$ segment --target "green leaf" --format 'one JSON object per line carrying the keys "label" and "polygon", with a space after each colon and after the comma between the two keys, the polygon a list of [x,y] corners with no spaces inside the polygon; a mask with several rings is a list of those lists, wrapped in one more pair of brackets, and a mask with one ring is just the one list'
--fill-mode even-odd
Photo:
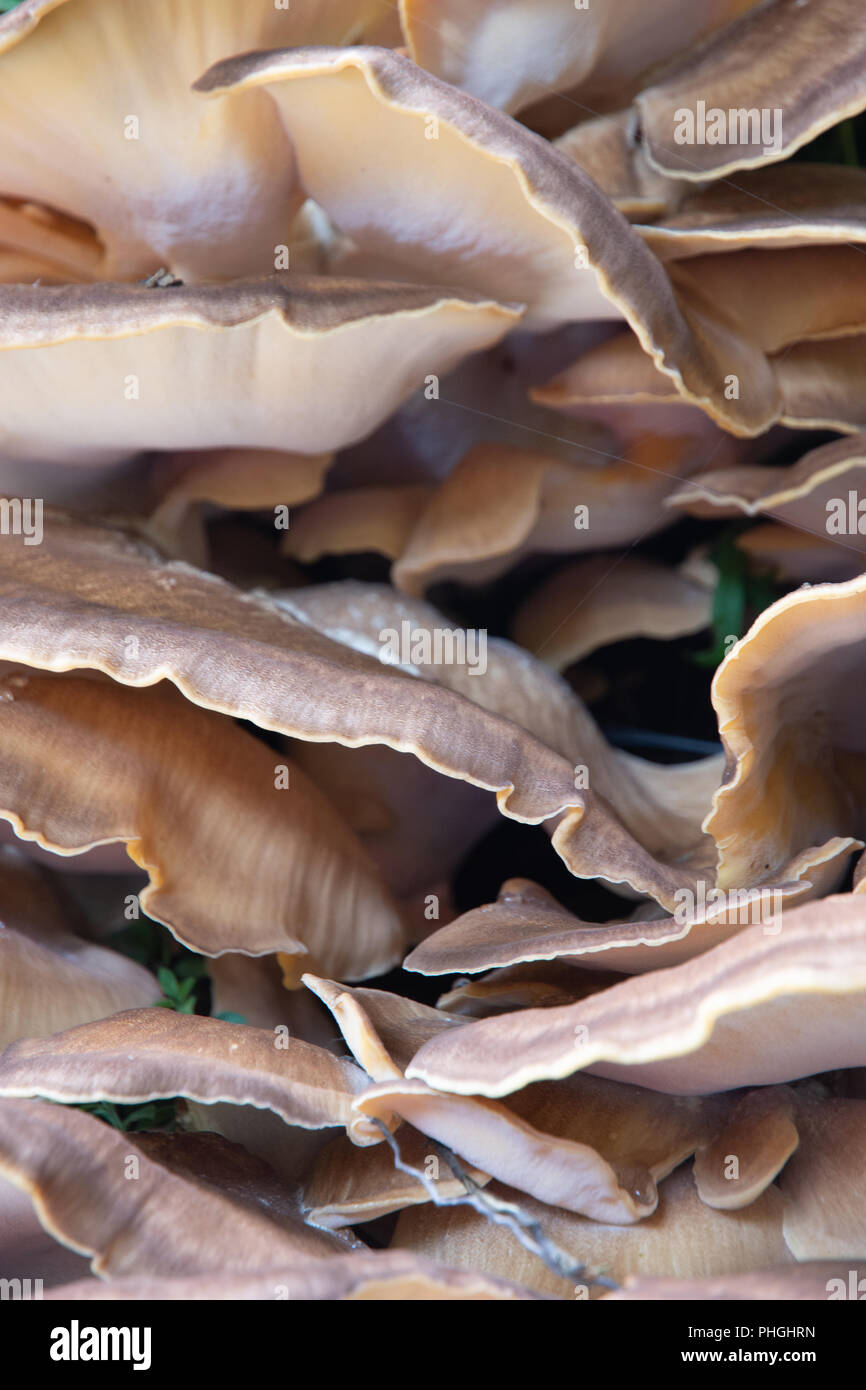
{"label": "green leaf", "polygon": [[200,977],[197,971],[180,981],[173,971],[165,966],[160,966],[157,971],[158,978],[164,998],[157,1002],[157,1006],[169,1008],[175,1011],[187,1014],[194,1014],[196,1002],[195,991]]}
{"label": "green leaf", "polygon": [[165,1128],[176,1123],[176,1101],[171,1099],[150,1102],[144,1105],[131,1108],[125,1119],[125,1130]]}
{"label": "green leaf", "polygon": [[207,984],[208,978],[206,962],[204,958],[180,945],[163,926],[145,917],[129,923],[109,937],[109,944],[155,973],[163,996],[155,1002],[155,1006],[193,1014],[200,1001],[197,995],[198,983]]}
{"label": "green leaf", "polygon": [[751,573],[749,556],[736,543],[743,528],[735,526],[725,529],[711,550],[711,557],[717,568],[719,577],[714,596],[711,624],[713,635],[713,644],[709,650],[693,654],[692,659],[695,664],[710,668],[718,666],[730,648],[729,638],[742,636],[751,620],[751,615],[756,615],[772,604],[778,596],[775,586],[767,576]]}
{"label": "green leaf", "polygon": [[160,965],[157,970],[157,978],[165,996],[171,1000],[176,996],[178,989],[178,983],[173,972],[166,966]]}
{"label": "green leaf", "polygon": [[177,1127],[177,1098],[152,1101],[142,1105],[119,1105],[103,1100],[95,1102],[75,1104],[69,1108],[79,1109],[123,1132],[153,1129],[173,1129]]}
{"label": "green leaf", "polygon": [[741,635],[746,605],[747,556],[736,546],[736,532],[726,531],[712,549],[711,557],[717,568],[719,577],[714,596],[711,623],[713,635],[713,646],[707,651],[698,653],[693,656],[694,663],[706,667],[716,667],[727,652],[727,637]]}
{"label": "green leaf", "polygon": [[80,1109],[107,1123],[111,1126],[120,1130],[124,1129],[125,1125],[114,1104],[103,1100],[97,1102],[80,1104],[73,1107]]}

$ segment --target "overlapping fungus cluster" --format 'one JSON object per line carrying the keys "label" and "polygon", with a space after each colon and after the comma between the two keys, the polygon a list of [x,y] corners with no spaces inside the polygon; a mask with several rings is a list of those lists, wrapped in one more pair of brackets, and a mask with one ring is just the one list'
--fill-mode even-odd
{"label": "overlapping fungus cluster", "polygon": [[0,965],[0,1274],[40,1280],[53,1298],[826,1298],[835,1278],[866,1272],[866,873],[866,583],[860,495],[866,445],[866,177],[855,151],[866,97],[866,11],[859,0],[596,0],[291,0],[24,0],[0,20]]}

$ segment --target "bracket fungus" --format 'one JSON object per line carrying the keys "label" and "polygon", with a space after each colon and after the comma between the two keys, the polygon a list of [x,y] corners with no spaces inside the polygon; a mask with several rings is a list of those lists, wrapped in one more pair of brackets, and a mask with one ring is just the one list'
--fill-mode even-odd
{"label": "bracket fungus", "polygon": [[866,18],[856,0],[147,0],[0,0],[0,1298],[34,1280],[50,1302],[396,1301],[797,1302],[866,1297],[866,332]]}

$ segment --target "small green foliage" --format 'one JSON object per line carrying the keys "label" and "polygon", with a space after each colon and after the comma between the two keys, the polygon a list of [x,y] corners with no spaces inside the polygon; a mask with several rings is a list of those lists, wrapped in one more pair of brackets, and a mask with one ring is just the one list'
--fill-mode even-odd
{"label": "small green foliage", "polygon": [[181,946],[164,927],[142,916],[110,936],[108,944],[156,973],[163,994],[155,1005],[183,1013],[208,1012],[209,979],[205,959]]}
{"label": "small green foliage", "polygon": [[184,978],[178,978],[174,971],[165,966],[158,966],[157,975],[163,995],[156,1006],[167,1008],[183,1013],[192,1014],[195,1008],[195,1000],[194,993],[197,981],[195,975],[189,974]]}
{"label": "small green foliage", "polygon": [[726,638],[732,635],[741,635],[746,606],[746,558],[736,545],[735,536],[726,531],[713,548],[712,557],[718,571],[718,582],[714,593],[712,619],[713,645],[709,650],[695,654],[693,658],[696,664],[708,667],[716,667],[727,652]]}
{"label": "small green foliage", "polygon": [[774,602],[778,596],[771,580],[765,574],[757,574],[751,569],[749,557],[736,543],[742,528],[735,526],[723,531],[711,551],[711,558],[717,569],[719,577],[714,596],[712,619],[713,645],[709,650],[693,654],[692,659],[698,665],[713,668],[718,666],[730,648],[730,637],[743,635],[749,620]]}
{"label": "small green foliage", "polygon": [[138,1105],[122,1105],[103,1100],[95,1102],[79,1104],[72,1107],[85,1111],[115,1128],[124,1132],[132,1132],[157,1129],[170,1130],[177,1127],[176,1099],[161,1099]]}
{"label": "small green foliage", "polygon": [[[209,981],[205,959],[185,949],[162,927],[149,919],[142,918],[125,926],[110,937],[110,944],[156,974],[163,995],[154,1005],[185,1014],[194,1014],[197,1004],[202,1004],[205,1013]],[[121,1131],[130,1132],[159,1129],[170,1130],[178,1129],[177,1098],[156,1100],[141,1104],[124,1105],[102,1100],[75,1106]],[[246,1022],[239,1014],[223,1014],[230,1022]]]}

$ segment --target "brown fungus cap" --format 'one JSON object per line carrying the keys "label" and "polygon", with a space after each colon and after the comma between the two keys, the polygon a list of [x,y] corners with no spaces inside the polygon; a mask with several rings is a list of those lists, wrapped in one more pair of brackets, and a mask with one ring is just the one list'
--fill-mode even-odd
{"label": "brown fungus cap", "polygon": [[121,1277],[105,1282],[94,1280],[67,1284],[44,1296],[65,1301],[163,1301],[180,1302],[304,1300],[308,1301],[509,1301],[535,1299],[538,1295],[508,1280],[470,1270],[454,1270],[404,1251],[364,1251],[345,1255],[335,1255],[324,1261],[300,1258],[291,1263],[278,1263],[266,1272],[210,1273],[184,1277]]}
{"label": "brown fungus cap", "polygon": [[598,556],[565,565],[530,593],[517,609],[511,625],[514,640],[557,669],[563,669],[608,644],[635,637],[671,639],[701,631],[710,624],[714,590],[708,576],[693,577],[687,566],[672,568],[628,553]]}
{"label": "brown fungus cap", "polygon": [[[635,102],[650,164],[661,172],[691,181],[725,177],[734,171],[784,159],[826,129],[866,108],[863,55],[866,50],[866,16],[859,0],[814,0],[805,6],[798,0],[772,0],[754,7],[673,66],[658,83],[642,91]],[[754,109],[779,112],[781,127],[770,128],[771,144],[755,138],[752,122],[745,131],[727,130],[723,142],[676,142],[677,113],[688,108],[697,115],[699,100],[709,110]]]}
{"label": "brown fungus cap", "polygon": [[[284,282],[275,277],[220,286],[178,286],[159,291],[137,286],[0,287],[0,385],[5,403],[0,438],[0,452],[12,458],[106,465],[148,449],[169,450],[252,447],[319,454],[350,444],[373,429],[422,383],[429,372],[446,371],[465,354],[498,340],[519,319],[519,311],[472,295],[412,286],[299,275]],[[49,395],[53,401],[50,413],[35,408]],[[333,382],[333,391],[320,390],[323,378]],[[235,396],[243,391],[243,409]]]}
{"label": "brown fungus cap", "polygon": [[10,845],[0,851],[0,1044],[96,1020],[121,1010],[154,1004],[160,992],[156,979],[141,965],[80,935],[76,929],[82,926],[47,874],[34,866]]}
{"label": "brown fungus cap", "polygon": [[779,1192],[771,1186],[746,1212],[720,1212],[701,1203],[688,1167],[681,1167],[661,1185],[659,1207],[649,1218],[634,1226],[612,1226],[521,1197],[511,1189],[495,1186],[495,1195],[519,1202],[522,1210],[541,1225],[549,1239],[588,1269],[584,1275],[567,1280],[550,1271],[537,1258],[519,1248],[508,1231],[491,1225],[483,1216],[465,1207],[447,1210],[415,1205],[401,1214],[392,1246],[462,1267],[513,1278],[537,1292],[573,1300],[604,1296],[604,1289],[592,1283],[592,1274],[600,1272],[619,1284],[652,1268],[661,1277],[689,1279],[738,1275],[794,1262],[782,1235],[783,1205]]}
{"label": "brown fungus cap", "polygon": [[[381,19],[387,7],[381,0],[307,0],[301,5],[276,7],[271,0],[186,0],[182,7],[166,0],[60,0],[27,0],[0,20],[0,119],[6,132],[0,157],[0,189],[13,196],[50,203],[94,225],[105,246],[100,279],[140,278],[165,265],[183,279],[221,279],[270,271],[303,197],[294,175],[292,152],[271,104],[260,93],[242,97],[228,110],[202,111],[189,86],[215,60],[260,46],[354,42]],[[285,172],[277,180],[269,172],[278,162]]]}
{"label": "brown fungus cap", "polygon": [[[185,1275],[259,1270],[300,1257],[314,1260],[345,1252],[347,1241],[304,1225],[290,1195],[260,1161],[216,1136],[176,1135],[155,1136],[160,1143],[152,1159],[148,1154],[148,1138],[123,1133],[80,1111],[33,1100],[3,1099],[0,1103],[0,1172],[29,1194],[43,1227],[60,1242],[92,1258],[92,1270],[103,1277]],[[134,1158],[137,1181],[129,1181],[129,1157]]]}
{"label": "brown fungus cap", "polygon": [[281,511],[310,500],[322,491],[332,454],[307,455],[281,450],[233,449],[189,450],[156,457],[150,480],[158,495],[158,502],[148,519],[147,532],[164,551],[206,568],[209,552],[203,505],[229,510],[269,510],[273,516],[282,515],[288,525],[291,515]]}
{"label": "brown fungus cap", "polygon": [[[862,377],[862,352],[858,352],[866,315],[866,258],[855,244],[807,244],[767,249],[759,244],[672,261],[667,267],[672,289],[690,330],[679,373],[668,370],[638,333],[624,332],[588,350],[544,385],[530,390],[535,403],[571,412],[596,404],[667,406],[677,400],[701,409],[726,430],[741,436],[759,436],[777,422],[799,427],[823,425],[850,432],[862,427],[862,407],[856,388]],[[707,389],[695,389],[687,361],[715,362]],[[798,230],[803,222],[792,214],[787,223]]]}
{"label": "brown fungus cap", "polygon": [[[394,1056],[404,1065],[419,1040],[461,1031],[463,1020],[394,995],[366,989],[345,990],[335,984],[305,976],[305,982],[328,1004],[356,1058],[376,1083],[357,1096],[352,1106],[360,1117],[394,1127],[399,1119],[462,1156],[470,1165],[551,1204],[617,1224],[627,1224],[650,1215],[657,1203],[656,1180],[665,1176],[712,1133],[716,1117],[712,1104],[655,1097],[648,1091],[583,1077],[552,1085],[531,1087],[502,1105],[474,1097],[442,1094],[416,1081],[406,1081]],[[390,1190],[370,1199],[396,1209],[396,1194]],[[366,1132],[352,1130],[355,1140],[367,1139]],[[398,1144],[404,1131],[402,1125],[395,1130]]]}
{"label": "brown fungus cap", "polygon": [[304,564],[315,562],[323,556],[375,552],[395,561],[403,554],[433,488],[426,483],[416,483],[343,489],[328,493],[303,508],[282,541],[282,553]]}
{"label": "brown fungus cap", "polygon": [[576,977],[573,997],[579,997],[580,971],[610,971],[634,975],[673,966],[705,952],[743,930],[824,891],[837,878],[859,842],[831,841],[821,853],[812,851],[788,866],[788,879],[726,894],[707,887],[702,895],[682,896],[674,916],[633,914],[630,918],[602,923],[585,922],[564,909],[547,891],[529,880],[509,879],[503,884],[496,902],[471,909],[429,935],[406,957],[403,968],[426,975],[446,974],[456,971],[473,975],[481,971],[559,960],[572,967]]}
{"label": "brown fungus cap", "polygon": [[660,0],[650,24],[641,0],[620,0],[620,4],[573,9],[557,0],[484,0],[469,5],[463,0],[401,0],[401,15],[410,56],[421,66],[493,105],[514,113],[553,93],[566,92],[578,108],[610,101],[612,92],[627,97],[642,73],[721,27],[753,4],[756,0],[705,0],[699,7],[684,0]]}
{"label": "brown fungus cap", "polygon": [[718,884],[727,889],[762,880],[808,846],[838,835],[858,835],[866,803],[863,792],[859,703],[854,695],[863,654],[862,630],[866,614],[866,581],[862,577],[840,584],[822,584],[793,591],[761,614],[745,637],[730,650],[713,677],[712,696],[727,757],[726,773],[704,827],[719,845]]}
{"label": "brown fungus cap", "polygon": [[649,434],[630,442],[619,457],[615,453],[585,464],[563,459],[544,449],[482,443],[469,451],[427,500],[391,570],[394,585],[410,594],[419,594],[446,578],[470,585],[485,585],[533,553],[572,553],[616,547],[650,536],[670,524],[664,503],[679,481],[689,477],[704,464],[705,444],[685,431],[680,437],[665,438]]}
{"label": "brown fungus cap", "polygon": [[187,945],[208,955],[239,949],[253,955],[280,950],[328,962],[353,979],[382,972],[398,960],[403,934],[396,906],[356,837],[306,775],[225,717],[196,707],[165,682],[136,690],[91,675],[31,673],[6,677],[0,713],[0,814],[23,840],[33,840],[59,855],[73,855],[110,842],[124,842],[131,859],[148,872],[149,882],[140,895],[141,908]]}
{"label": "brown fungus cap", "polygon": [[735,180],[726,180],[685,196],[677,209],[653,224],[639,227],[644,240],[663,261],[674,261],[717,252],[734,251],[750,247],[779,248],[806,245],[857,244],[866,240],[864,205],[866,194],[866,170],[857,167],[813,164],[805,179],[802,164],[788,163],[738,173]]}
{"label": "brown fungus cap", "polygon": [[808,903],[768,923],[752,926],[692,961],[630,979],[568,1007],[519,1012],[480,1021],[425,1043],[407,1070],[407,1076],[462,1094],[503,1096],[534,1081],[567,1076],[582,1069],[671,1093],[698,1095],[750,1085],[782,1082],[838,1067],[866,1065],[863,994],[866,989],[866,908],[862,895],[846,895]]}
{"label": "brown fungus cap", "polygon": [[[718,417],[744,430],[745,402],[736,410],[723,394],[718,345],[694,329],[661,265],[578,165],[500,113],[432,77],[391,51],[360,47],[351,50],[309,49],[247,55],[215,66],[195,85],[213,97],[266,86],[276,100],[296,149],[303,184],[359,249],[346,264],[369,274],[398,274],[427,282],[457,284],[527,305],[525,323],[536,330],[587,319],[626,319],[653,360],[697,399],[711,401]],[[434,119],[437,139],[424,138]],[[367,155],[370,147],[380,154],[374,165]]]}
{"label": "brown fungus cap", "polygon": [[[795,579],[808,577],[813,581],[851,578],[863,568],[864,535],[859,531],[858,488],[866,463],[866,436],[859,434],[836,439],[806,453],[795,464],[782,468],[754,464],[705,472],[685,483],[666,499],[666,506],[703,519],[767,516],[793,529],[792,542],[799,538],[801,546],[812,542],[813,557],[803,573],[794,572]],[[763,559],[761,542],[753,540],[754,532],[747,532],[739,541],[742,548]],[[791,571],[780,554],[783,575]],[[772,566],[775,558],[771,546],[767,558]]]}
{"label": "brown fungus cap", "polygon": [[649,166],[637,136],[638,125],[636,113],[630,108],[616,113],[583,120],[554,141],[555,148],[581,166],[607,195],[620,212],[631,221],[642,223],[675,211],[684,195],[682,182],[664,175]]}
{"label": "brown fungus cap", "polygon": [[69,1105],[100,1100],[129,1104],[179,1096],[208,1105],[222,1102],[274,1112],[289,1126],[314,1129],[345,1126],[350,1121],[352,1098],[364,1088],[364,1076],[353,1064],[299,1038],[218,1019],[178,1013],[165,1009],[143,1009],[124,1012],[47,1037],[22,1040],[0,1053],[0,1094],[9,1097],[40,1097]]}

